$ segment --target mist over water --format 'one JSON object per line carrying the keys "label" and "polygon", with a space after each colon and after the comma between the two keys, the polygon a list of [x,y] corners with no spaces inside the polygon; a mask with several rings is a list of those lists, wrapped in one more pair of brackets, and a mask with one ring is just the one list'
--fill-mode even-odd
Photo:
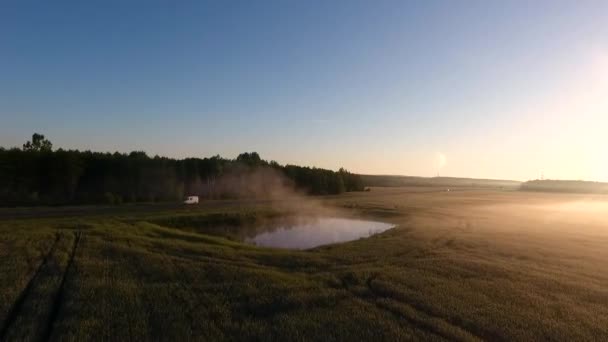
{"label": "mist over water", "polygon": [[294,216],[311,217],[336,217],[345,216],[340,208],[332,207],[325,205],[317,198],[306,193],[306,189],[298,189],[293,182],[282,173],[272,168],[266,167],[261,167],[251,170],[242,170],[225,175],[218,180],[216,186],[219,192],[231,195],[233,198],[244,199],[263,200],[274,210]]}

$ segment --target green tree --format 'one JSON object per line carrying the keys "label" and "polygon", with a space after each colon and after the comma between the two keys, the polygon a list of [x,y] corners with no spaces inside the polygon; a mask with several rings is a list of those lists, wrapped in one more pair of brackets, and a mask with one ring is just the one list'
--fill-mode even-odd
{"label": "green tree", "polygon": [[49,140],[45,139],[45,135],[34,133],[31,141],[27,141],[23,146],[23,150],[25,151],[46,152],[50,152],[52,149],[52,144]]}
{"label": "green tree", "polygon": [[248,166],[252,167],[256,166],[265,165],[266,163],[267,162],[263,161],[257,152],[253,152],[249,153],[245,152],[238,155],[236,160]]}

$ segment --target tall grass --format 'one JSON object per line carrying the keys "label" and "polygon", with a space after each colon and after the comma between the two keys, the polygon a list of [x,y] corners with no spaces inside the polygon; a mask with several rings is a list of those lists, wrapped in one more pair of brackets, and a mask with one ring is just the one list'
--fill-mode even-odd
{"label": "tall grass", "polygon": [[0,316],[6,340],[34,339],[47,336],[52,340],[382,340],[607,340],[608,334],[608,263],[606,219],[581,215],[550,221],[556,215],[545,206],[574,199],[558,195],[481,191],[442,193],[408,192],[404,189],[374,190],[369,193],[327,198],[326,205],[392,222],[397,228],[365,239],[303,251],[260,248],[229,239],[227,234],[209,234],[216,226],[245,225],[280,215],[270,204],[253,204],[249,207],[208,208],[131,214],[120,211],[90,217],[4,220],[0,222]]}

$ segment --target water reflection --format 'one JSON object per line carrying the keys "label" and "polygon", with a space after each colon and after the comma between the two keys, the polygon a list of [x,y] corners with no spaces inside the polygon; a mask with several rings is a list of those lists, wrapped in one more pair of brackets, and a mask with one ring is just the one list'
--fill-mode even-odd
{"label": "water reflection", "polygon": [[265,231],[258,230],[256,236],[246,237],[244,241],[261,246],[294,249],[306,249],[328,244],[350,241],[380,233],[394,227],[393,225],[381,222],[352,219],[338,218],[315,218],[313,219],[301,219],[296,222],[284,222],[265,227]]}

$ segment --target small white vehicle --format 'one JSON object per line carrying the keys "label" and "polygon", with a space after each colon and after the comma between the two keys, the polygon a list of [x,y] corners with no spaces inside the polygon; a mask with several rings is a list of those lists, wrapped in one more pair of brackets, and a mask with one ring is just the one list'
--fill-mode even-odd
{"label": "small white vehicle", "polygon": [[187,204],[198,204],[199,202],[199,197],[197,196],[188,196],[186,200],[182,203]]}

